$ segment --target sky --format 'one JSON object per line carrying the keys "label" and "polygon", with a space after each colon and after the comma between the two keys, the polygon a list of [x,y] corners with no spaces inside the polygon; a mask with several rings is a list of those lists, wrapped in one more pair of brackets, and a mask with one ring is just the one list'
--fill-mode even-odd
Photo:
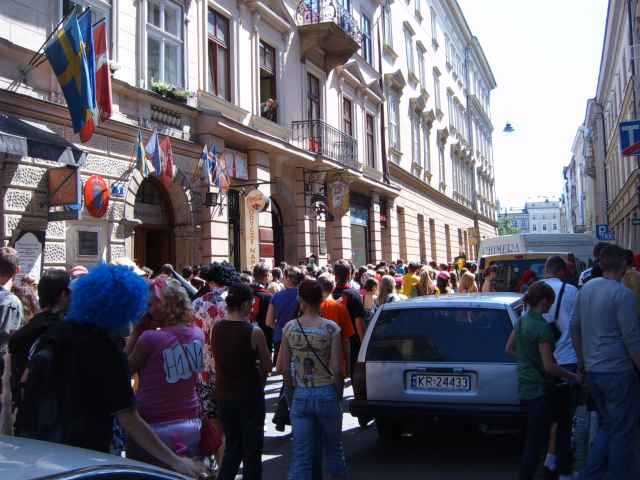
{"label": "sky", "polygon": [[[527,200],[543,196],[559,198],[562,190],[562,169],[571,159],[571,148],[578,128],[584,120],[587,99],[595,95],[606,18],[607,0],[457,0],[473,33],[478,37],[496,79],[497,87],[492,93],[491,104],[492,113],[496,192],[501,207],[522,207]],[[510,134],[502,133],[507,120],[512,123],[515,132]]]}

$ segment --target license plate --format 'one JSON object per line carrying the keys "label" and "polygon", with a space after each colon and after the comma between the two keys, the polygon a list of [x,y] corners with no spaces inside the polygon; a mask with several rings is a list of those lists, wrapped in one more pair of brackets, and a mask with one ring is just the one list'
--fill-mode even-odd
{"label": "license plate", "polygon": [[469,391],[471,388],[471,379],[469,375],[439,375],[429,374],[413,373],[410,377],[410,386],[412,390],[452,391]]}

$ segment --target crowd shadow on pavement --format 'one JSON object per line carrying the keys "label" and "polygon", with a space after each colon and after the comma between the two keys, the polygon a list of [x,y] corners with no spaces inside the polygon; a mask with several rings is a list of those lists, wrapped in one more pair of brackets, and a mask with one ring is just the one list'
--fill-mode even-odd
{"label": "crowd shadow on pavement", "polygon": [[[412,436],[407,435],[392,441],[384,441],[378,438],[375,423],[371,421],[365,429],[344,408],[343,441],[350,480],[516,480],[521,448],[520,440],[512,434],[496,435],[467,430],[442,424]],[[283,432],[277,432],[271,422],[277,403],[282,377],[270,377],[266,390],[267,414],[265,425],[265,444],[263,460],[264,470],[263,478],[270,480],[286,479],[292,441],[289,427]],[[347,400],[353,395],[349,387],[344,393]]]}

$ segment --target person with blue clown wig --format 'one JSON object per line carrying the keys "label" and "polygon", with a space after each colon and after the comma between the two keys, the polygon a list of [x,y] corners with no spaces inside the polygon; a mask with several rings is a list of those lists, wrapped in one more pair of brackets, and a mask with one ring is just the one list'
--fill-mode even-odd
{"label": "person with blue clown wig", "polygon": [[34,356],[46,348],[50,355],[53,371],[57,374],[51,388],[65,398],[59,398],[63,411],[64,425],[59,426],[56,439],[39,438],[108,453],[112,437],[112,428],[114,416],[126,434],[150,455],[175,471],[195,477],[206,473],[206,467],[202,464],[177,455],[162,442],[137,411],[126,356],[116,339],[128,334],[131,325],[139,320],[148,309],[149,288],[145,280],[127,266],[103,264],[96,265],[87,275],[78,279],[73,286],[71,302],[65,321],[58,324],[40,338]]}

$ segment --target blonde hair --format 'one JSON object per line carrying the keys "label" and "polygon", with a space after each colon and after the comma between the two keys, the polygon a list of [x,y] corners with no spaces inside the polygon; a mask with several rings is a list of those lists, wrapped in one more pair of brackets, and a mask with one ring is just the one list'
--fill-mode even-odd
{"label": "blonde hair", "polygon": [[191,325],[192,320],[192,304],[187,293],[180,283],[174,279],[168,279],[159,277],[152,282],[151,288],[154,296],[162,301],[163,321],[163,325],[168,326],[183,324]]}
{"label": "blonde hair", "polygon": [[432,278],[430,269],[426,267],[421,270],[420,279],[417,287],[420,295],[428,295],[435,294],[436,290],[436,287]]}
{"label": "blonde hair", "polygon": [[382,276],[379,286],[378,303],[381,304],[387,303],[388,297],[395,292],[396,283],[394,277],[388,275]]}
{"label": "blonde hair", "polygon": [[469,272],[465,272],[462,276],[459,283],[459,290],[463,290],[467,293],[478,293],[478,287],[475,281],[475,277],[473,273]]}

